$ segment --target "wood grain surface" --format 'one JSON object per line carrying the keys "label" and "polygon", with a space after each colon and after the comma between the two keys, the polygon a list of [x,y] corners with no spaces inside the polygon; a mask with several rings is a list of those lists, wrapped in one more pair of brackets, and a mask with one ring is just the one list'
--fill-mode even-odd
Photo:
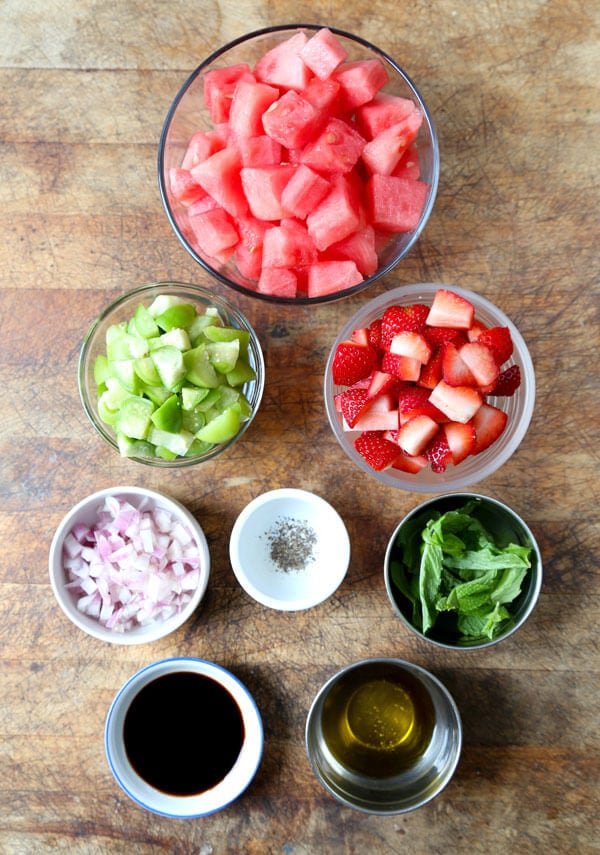
{"label": "wood grain surface", "polygon": [[[0,0],[0,369],[2,400],[0,439],[0,853],[11,855],[45,852],[204,855],[308,855],[392,853],[590,853],[600,851],[598,645],[600,614],[598,307],[598,85],[600,22],[597,4],[575,0],[504,0],[498,4],[457,0],[238,1],[84,0]],[[178,245],[161,207],[156,178],[157,142],[171,100],[190,71],[220,44],[260,26],[299,21],[339,26],[369,39],[395,57],[416,83],[432,111],[440,139],[442,168],[437,202],[422,238],[396,271],[356,298],[318,307],[282,307],[229,293],[252,321],[264,347],[267,370],[264,402],[249,432],[219,460],[181,472],[157,471],[122,460],[93,433],[79,402],[75,369],[82,338],[99,309],[132,285],[171,278],[207,285],[207,277]],[[544,560],[544,584],[536,612],[518,633],[489,651],[454,654],[420,643],[393,615],[384,590],[382,564],[386,542],[398,521],[421,497],[375,485],[344,458],[328,426],[322,399],[323,365],[338,329],[365,300],[396,286],[420,280],[455,284],[480,292],[511,316],[529,345],[537,374],[536,408],[530,428],[516,455],[478,488],[521,512],[538,538]],[[54,529],[69,507],[95,489],[129,482],[161,490],[186,503],[205,528],[213,560],[208,596],[191,622],[163,641],[139,648],[114,649],[80,633],[58,612],[48,580],[47,555]],[[156,659],[177,654],[200,656],[227,666],[252,689],[264,719],[264,760],[248,792],[226,810],[201,820],[175,821],[145,813],[122,793],[109,772],[102,743],[105,715],[117,689],[136,669]],[[343,808],[324,791],[312,773],[304,749],[305,716],[319,685],[341,667],[366,656],[400,656],[431,669],[452,690],[464,721],[464,750],[455,777],[440,797],[414,813],[382,819]],[[228,536],[237,514],[253,496],[282,485],[312,489],[336,506],[351,532],[352,556],[348,577],[335,595],[316,609],[292,614],[273,612],[250,600],[237,584],[228,561]],[[172,734],[186,747],[178,712],[173,714]]]}

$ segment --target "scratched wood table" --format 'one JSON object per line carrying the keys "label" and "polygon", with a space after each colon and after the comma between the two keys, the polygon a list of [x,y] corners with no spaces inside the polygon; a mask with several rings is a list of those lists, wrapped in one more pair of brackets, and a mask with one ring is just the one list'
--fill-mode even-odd
{"label": "scratched wood table", "polygon": [[[600,623],[598,404],[598,82],[600,25],[594,4],[564,0],[476,3],[465,0],[396,3],[392,0],[191,2],[0,0],[0,473],[0,851],[9,855],[36,853],[287,853],[587,853],[599,851],[598,627]],[[232,295],[254,324],[265,350],[267,377],[263,406],[244,438],[219,460],[175,474],[122,461],[93,434],[77,397],[76,366],[82,336],[100,308],[132,285],[171,278],[207,285],[207,278],[178,244],[162,211],[156,180],[157,141],[171,100],[190,70],[217,46],[254,28],[298,21],[336,25],[371,40],[394,56],[418,84],[435,118],[441,145],[441,181],[434,211],[419,243],[396,270],[364,295],[316,308],[283,307]],[[325,358],[340,325],[367,299],[395,286],[418,281],[444,282],[481,292],[513,318],[529,345],[538,377],[536,408],[528,434],[513,459],[478,488],[510,504],[527,519],[542,547],[545,575],[538,608],[520,632],[492,650],[457,655],[422,644],[399,623],[388,604],[382,578],[383,549],[396,523],[421,497],[375,485],[342,455],[326,421],[321,392]],[[213,560],[208,596],[194,619],[173,636],[150,646],[121,649],[101,644],[72,628],[56,607],[47,577],[47,550],[56,525],[69,507],[96,488],[133,483],[164,491],[185,503],[205,527]],[[127,799],[110,776],[103,750],[103,721],[116,690],[138,667],[174,653],[211,659],[233,670],[253,691],[263,716],[266,740],[263,764],[246,794],[223,812],[196,821],[175,821],[148,814]],[[430,669],[454,692],[464,722],[464,749],[456,775],[441,797],[412,814],[381,818],[352,811],[336,803],[315,780],[304,751],[304,723],[313,694],[336,669],[366,656],[401,656]],[[228,559],[228,536],[239,510],[262,491],[284,486],[312,489],[338,508],[351,534],[352,558],[347,580],[323,605],[302,613],[275,613],[249,599],[235,581]],[[174,710],[163,735],[185,750],[186,712]]]}

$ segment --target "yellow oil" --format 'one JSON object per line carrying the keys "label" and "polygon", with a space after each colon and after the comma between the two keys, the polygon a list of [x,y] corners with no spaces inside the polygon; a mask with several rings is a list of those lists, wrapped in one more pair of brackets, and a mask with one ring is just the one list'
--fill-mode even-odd
{"label": "yellow oil", "polygon": [[431,739],[434,723],[434,708],[429,694],[412,675],[381,663],[373,663],[369,667],[349,670],[333,688],[324,705],[322,726],[324,737],[331,752],[341,764],[356,772],[375,777],[395,775],[413,766],[426,749]]}

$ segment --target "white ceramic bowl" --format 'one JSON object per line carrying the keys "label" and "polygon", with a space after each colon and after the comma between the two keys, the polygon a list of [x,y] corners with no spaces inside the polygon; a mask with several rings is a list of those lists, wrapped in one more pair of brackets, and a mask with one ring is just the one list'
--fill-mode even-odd
{"label": "white ceramic bowl", "polygon": [[[105,750],[110,769],[118,784],[132,800],[150,812],[169,817],[187,819],[208,815],[224,808],[240,796],[253,780],[262,758],[264,738],[261,716],[253,697],[236,676],[217,664],[196,658],[179,657],[154,662],[136,673],[123,685],[114,699],[107,715],[105,730]],[[229,695],[229,703],[238,710],[241,721],[242,743],[238,754],[228,772],[213,786],[195,794],[182,796],[162,791],[140,776],[130,761],[124,737],[126,716],[136,696],[149,684],[162,677],[190,672],[213,681]],[[176,709],[172,710],[172,720],[166,721],[162,733],[157,733],[157,738],[171,741],[173,750],[181,752],[181,763],[204,754],[206,741],[215,740],[214,728],[218,726],[211,717],[211,710],[203,704],[201,696],[196,696],[195,701],[186,710]],[[155,711],[151,709],[147,713],[150,720]]]}
{"label": "white ceramic bowl", "polygon": [[[504,312],[481,295],[450,284],[420,283],[402,286],[382,294],[365,304],[345,323],[332,347],[325,370],[324,389],[325,406],[330,425],[343,451],[364,472],[386,485],[417,493],[440,493],[467,488],[488,477],[505,464],[518,448],[528,429],[535,405],[535,373],[529,350],[520,332]],[[521,384],[512,397],[486,397],[489,403],[504,410],[508,416],[506,428],[498,439],[482,452],[468,457],[456,466],[449,465],[444,473],[436,473],[428,466],[415,475],[392,468],[377,471],[370,467],[354,447],[357,432],[344,430],[342,419],[335,406],[335,395],[346,387],[334,385],[332,377],[332,363],[339,343],[348,339],[354,329],[366,327],[377,318],[381,318],[385,310],[393,305],[407,306],[419,303],[430,305],[439,287],[451,290],[471,302],[475,311],[475,318],[487,326],[504,326],[509,328],[514,346],[514,353],[502,368],[517,364],[521,373]]]}
{"label": "white ceramic bowl", "polygon": [[[65,515],[55,532],[49,551],[49,568],[50,580],[55,597],[64,614],[79,628],[94,638],[114,644],[131,645],[155,641],[173,632],[189,619],[203,598],[208,582],[210,570],[210,555],[205,535],[199,523],[187,509],[178,502],[152,490],[133,486],[117,486],[98,491],[84,498]],[[95,618],[85,614],[77,608],[77,596],[66,586],[67,580],[63,559],[65,538],[78,523],[90,525],[95,522],[100,508],[108,496],[120,496],[138,508],[164,508],[190,530],[197,545],[200,558],[200,569],[199,582],[189,601],[182,610],[167,619],[136,627],[125,631],[117,631],[106,627]]]}
{"label": "white ceramic bowl", "polygon": [[258,602],[270,608],[287,611],[303,610],[318,605],[332,595],[345,578],[350,558],[350,542],[345,524],[335,509],[321,497],[301,489],[285,488],[267,492],[252,500],[240,514],[233,527],[230,540],[230,559],[235,576],[245,591]]}

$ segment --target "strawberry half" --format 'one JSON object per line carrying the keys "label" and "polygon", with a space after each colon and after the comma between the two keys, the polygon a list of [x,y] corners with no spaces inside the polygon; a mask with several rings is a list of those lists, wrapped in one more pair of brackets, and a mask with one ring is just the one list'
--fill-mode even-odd
{"label": "strawberry half", "polygon": [[348,388],[340,396],[340,410],[349,427],[353,428],[359,418],[369,403],[367,390],[360,388]]}
{"label": "strawberry half", "polygon": [[474,318],[474,307],[470,302],[461,296],[446,289],[438,289],[436,293],[427,317],[427,325],[432,326],[456,328],[462,330],[468,330],[472,325]]}
{"label": "strawberry half", "polygon": [[332,374],[333,382],[337,385],[350,386],[367,377],[371,372],[377,361],[377,354],[373,348],[355,343],[351,341],[344,341],[339,344],[335,353],[332,366]]}
{"label": "strawberry half", "polygon": [[447,442],[451,452],[453,465],[456,465],[466,458],[474,450],[476,439],[475,429],[470,422],[465,424],[454,422],[447,422],[442,428]]}
{"label": "strawberry half", "polygon": [[426,319],[429,313],[429,308],[422,304],[415,304],[407,307],[401,306],[392,306],[386,309],[382,317],[381,334],[381,345],[383,349],[389,349],[392,338],[397,334],[401,332],[421,332],[424,328]]}
{"label": "strawberry half", "polygon": [[424,451],[425,456],[429,462],[433,471],[439,474],[444,472],[448,464],[452,463],[452,453],[444,433],[440,431],[433,439]]}
{"label": "strawberry half", "polygon": [[472,453],[476,454],[480,453],[490,446],[501,434],[506,426],[507,418],[507,414],[503,411],[487,403],[483,403],[473,417],[471,423],[475,431],[475,445]]}
{"label": "strawberry half", "polygon": [[476,381],[471,371],[468,366],[462,358],[459,350],[452,341],[443,347],[441,366],[442,364],[442,376],[445,382],[452,386],[473,386],[477,385]]}
{"label": "strawberry half", "polygon": [[489,328],[481,332],[477,337],[476,341],[489,347],[492,351],[498,366],[503,365],[511,356],[513,352],[513,344],[511,335],[508,327],[500,327],[499,326]]}
{"label": "strawberry half", "polygon": [[400,450],[397,444],[387,439],[380,433],[376,431],[365,431],[356,439],[354,444],[356,449],[370,467],[377,471],[380,471],[392,465],[394,461],[399,455]]}
{"label": "strawberry half", "polygon": [[521,375],[519,366],[515,364],[501,372],[495,385],[491,392],[492,395],[501,396],[512,396],[519,387],[521,383]]}

